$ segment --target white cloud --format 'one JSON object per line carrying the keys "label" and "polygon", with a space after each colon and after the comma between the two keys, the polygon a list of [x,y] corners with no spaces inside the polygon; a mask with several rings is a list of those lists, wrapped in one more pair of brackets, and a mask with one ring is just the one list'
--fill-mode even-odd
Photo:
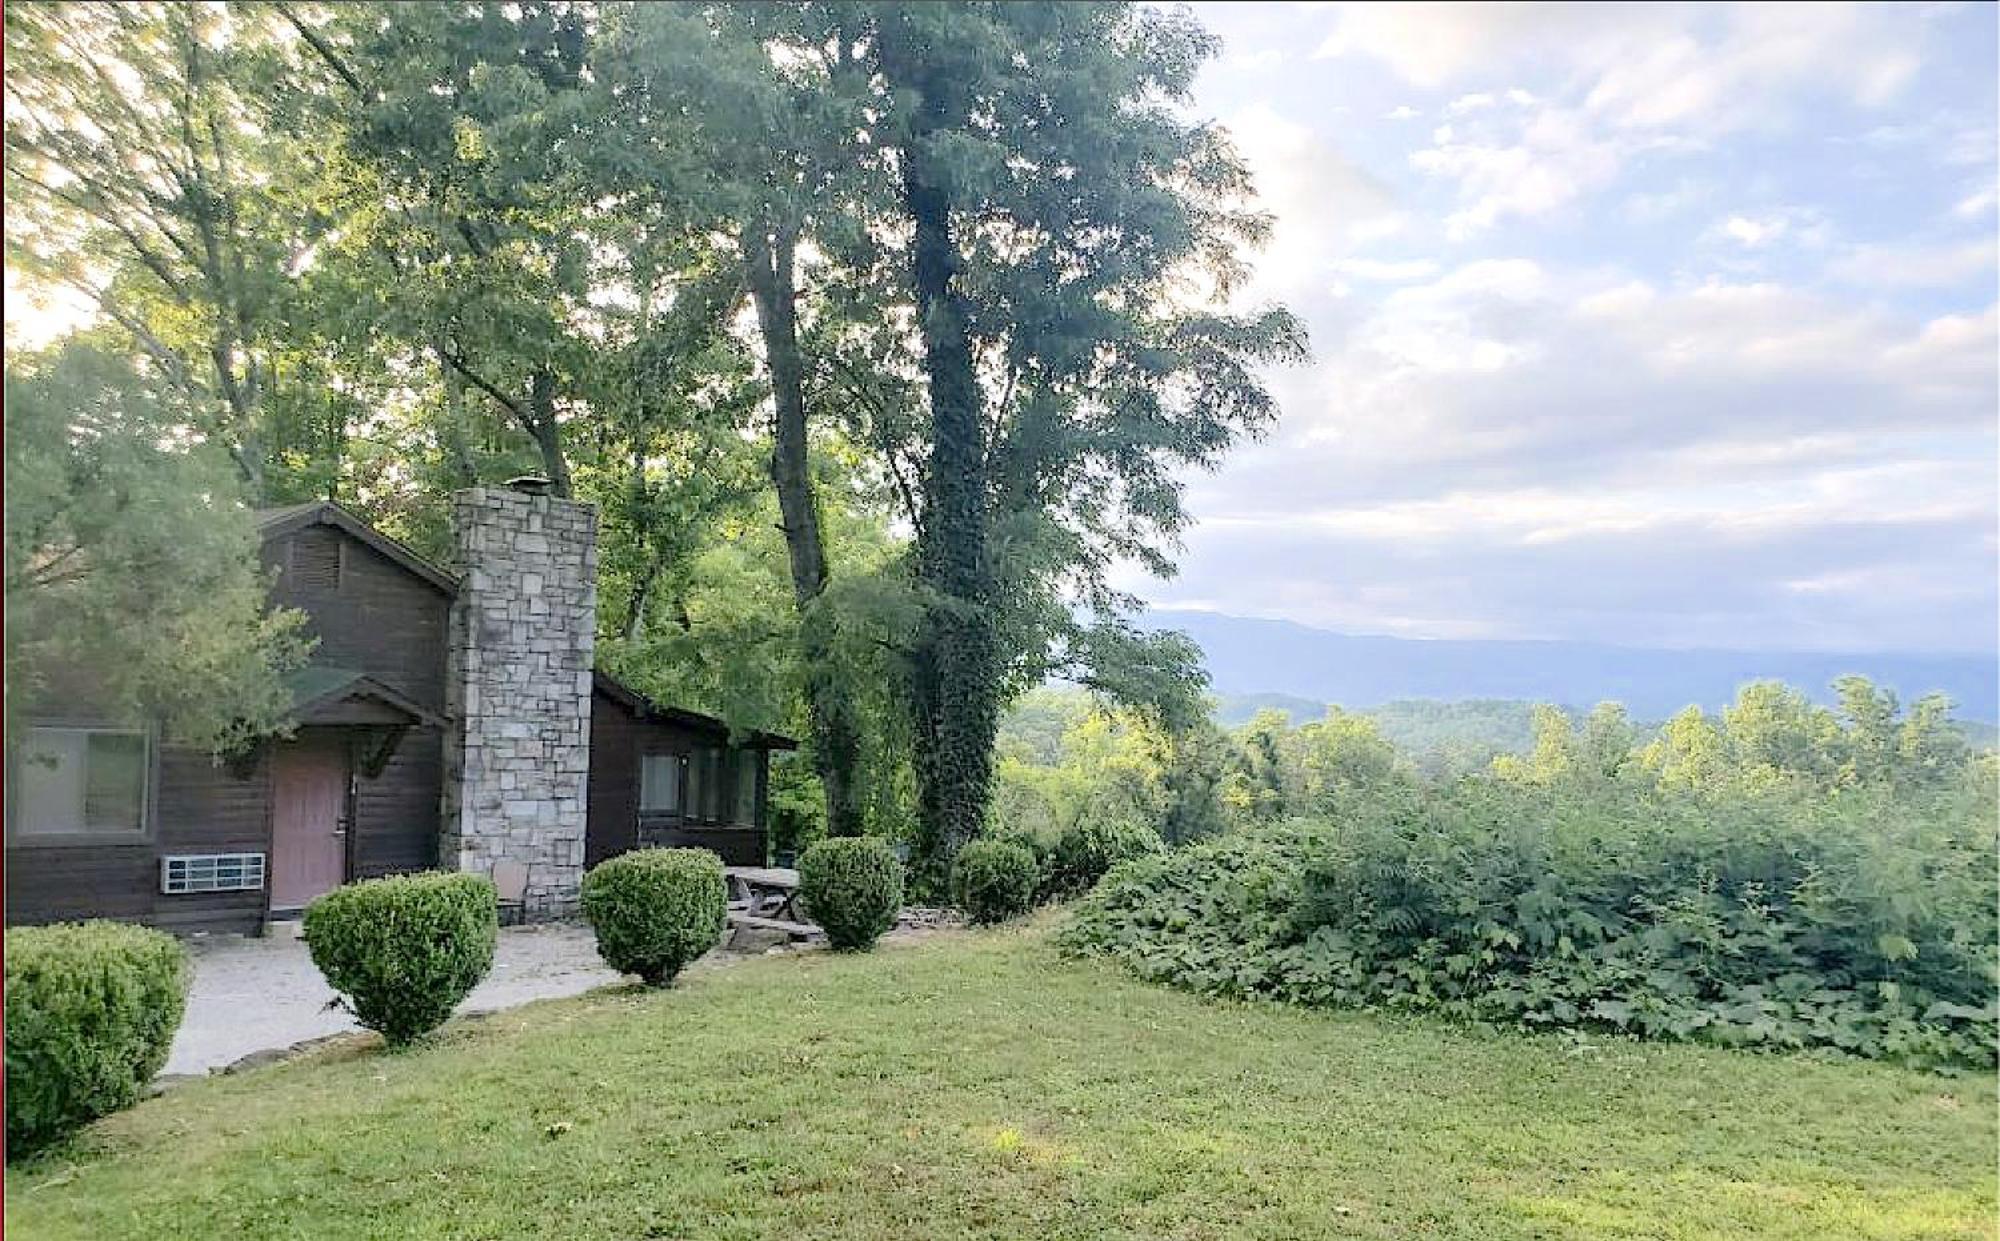
{"label": "white cloud", "polygon": [[1245,108],[1228,118],[1228,129],[1254,175],[1261,205],[1275,215],[1274,235],[1257,260],[1260,286],[1267,292],[1296,292],[1323,284],[1329,265],[1362,244],[1395,234],[1406,216],[1391,190],[1311,129],[1260,103]]}
{"label": "white cloud", "polygon": [[[1195,526],[1181,579],[1148,595],[1353,630],[1441,636],[1556,636],[1722,646],[1988,647],[2000,605],[2000,481],[1994,478],[2000,399],[2000,246],[1987,236],[1997,201],[1990,65],[1990,8],[1507,5],[1341,6],[1320,55],[1354,58],[1306,84],[1269,83],[1284,109],[1220,105],[1276,196],[1277,248],[1264,264],[1268,286],[1311,318],[1318,362],[1270,377],[1286,417],[1270,440],[1238,450],[1219,473],[1186,479]],[[1398,123],[1346,131],[1327,120],[1337,106]]]}
{"label": "white cloud", "polygon": [[1388,283],[1403,283],[1424,279],[1436,274],[1439,265],[1431,259],[1385,260],[1352,258],[1335,261],[1333,271],[1365,281]]}
{"label": "white cloud", "polygon": [[1582,6],[1495,5],[1473,11],[1451,6],[1399,6],[1347,11],[1322,55],[1368,54],[1383,60],[1415,84],[1437,87],[1473,74],[1508,72],[1516,61],[1557,62],[1572,85],[1555,100],[1544,100],[1519,87],[1461,93],[1445,109],[1459,124],[1438,128],[1429,147],[1410,156],[1419,171],[1457,182],[1462,208],[1446,221],[1451,238],[1465,241],[1510,217],[1534,217],[1562,208],[1611,184],[1631,161],[1651,151],[1700,151],[1738,130],[1782,128],[1804,108],[1829,96],[1872,108],[1893,101],[1916,74],[1925,26],[1921,13],[1839,4],[1734,5],[1725,10],[1619,6],[1615,23]]}
{"label": "white cloud", "polygon": [[1845,256],[1830,265],[1829,272],[1835,279],[1854,285],[1872,287],[1953,288],[1977,279],[1990,286],[2000,262],[2000,248],[1992,238],[1982,240],[1936,244],[1914,243],[1860,245],[1852,248]]}
{"label": "white cloud", "polygon": [[1362,54],[1381,60],[1413,85],[1433,89],[1457,78],[1469,70],[1503,61],[1539,44],[1587,39],[1635,16],[1584,5],[1494,2],[1488,3],[1384,4],[1350,4],[1341,6],[1335,30],[1320,46],[1316,55],[1325,58]]}
{"label": "white cloud", "polygon": [[1617,145],[1596,138],[1578,113],[1551,108],[1539,111],[1508,140],[1462,139],[1448,126],[1438,132],[1434,146],[1411,154],[1410,163],[1421,172],[1455,181],[1463,207],[1446,218],[1446,232],[1452,240],[1463,240],[1490,228],[1505,217],[1539,215],[1567,204],[1614,179],[1625,157]]}
{"label": "white cloud", "polygon": [[1775,240],[1783,235],[1789,224],[1781,217],[1773,217],[1760,220],[1738,215],[1731,217],[1719,227],[1723,235],[1747,247],[1755,248]]}
{"label": "white cloud", "polygon": [[1736,213],[1726,217],[1709,230],[1707,239],[1728,243],[1745,250],[1767,249],[1783,242],[1802,247],[1813,248],[1824,246],[1830,238],[1831,228],[1818,211],[1805,208],[1781,207],[1761,211]]}
{"label": "white cloud", "polygon": [[1952,209],[1952,215],[1962,219],[1976,219],[1992,212],[2000,201],[2000,186],[1988,182],[1961,199]]}

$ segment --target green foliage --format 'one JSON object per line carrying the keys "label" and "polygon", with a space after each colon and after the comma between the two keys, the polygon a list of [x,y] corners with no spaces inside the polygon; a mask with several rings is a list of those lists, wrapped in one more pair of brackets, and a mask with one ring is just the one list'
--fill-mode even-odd
{"label": "green foliage", "polygon": [[[85,1145],[8,1168],[6,1233],[35,1241],[181,1241],[309,1233],[315,1241],[480,1237],[495,1241],[623,1241],[666,1230],[745,1241],[1054,1238],[1112,1241],[1425,1238],[1429,1241],[1931,1241],[1989,1239],[1999,1199],[1993,1078],[1938,1079],[1879,1064],[1838,1063],[1591,1037],[1557,1040],[1442,1029],[1436,1023],[1203,1002],[1052,953],[1039,925],[1008,934],[934,937],[883,960],[838,952],[745,961],[695,987],[635,996],[606,991],[531,1006],[443,1037],[419,1058],[328,1056],[291,1070],[207,1077],[103,1123]],[[672,1152],[671,1167],[634,1166],[643,1149]],[[786,1192],[744,1192],[748,1168]],[[703,1220],[697,1229],[661,1228],[661,1220]]]}
{"label": "green foliage", "polygon": [[727,893],[721,860],[710,850],[687,848],[655,848],[633,851],[604,861],[585,874],[581,891],[582,912],[594,930],[601,957],[621,973],[636,974],[650,987],[668,986],[681,969],[715,946],[723,930],[727,911]]}
{"label": "green foliage", "polygon": [[10,1158],[41,1147],[92,1120],[132,1105],[163,1065],[184,1010],[189,974],[185,951],[169,934],[120,923],[90,922],[6,929],[4,951],[6,1007],[5,1082],[7,1152]]}
{"label": "green foliage", "polygon": [[1220,796],[1230,815],[1239,823],[1267,822],[1290,816],[1326,813],[1353,795],[1393,795],[1416,784],[1416,771],[1382,735],[1379,725],[1370,717],[1329,708],[1324,718],[1293,728],[1286,713],[1273,709],[1260,710],[1236,735],[1236,756]]}
{"label": "green foliage", "polygon": [[1127,818],[1081,820],[1058,835],[1042,866],[1040,895],[1050,899],[1063,899],[1089,890],[1116,864],[1163,851],[1165,847],[1157,831],[1142,823]]}
{"label": "green foliage", "polygon": [[1972,781],[1921,799],[1878,787],[1802,797],[1787,789],[1696,795],[1634,785],[1541,785],[1469,778],[1433,790],[1351,801],[1335,821],[1295,821],[1120,868],[1085,900],[1067,938],[1074,950],[1118,957],[1146,976],[1216,994],[1265,995],[1308,1004],[1393,1007],[1537,1027],[1583,1026],[1641,1036],[1787,1048],[1820,1048],[1929,1065],[1993,1065],[1996,1021],[1995,809],[1991,787]]}
{"label": "green foliage", "polygon": [[825,930],[833,948],[857,952],[871,948],[876,940],[894,925],[903,900],[903,866],[888,843],[877,837],[848,837],[823,840],[809,847],[799,861],[800,895],[811,918]]}
{"label": "green foliage", "polygon": [[236,502],[237,484],[222,453],[210,444],[187,441],[187,417],[170,392],[164,393],[99,343],[76,342],[36,358],[9,358],[5,381],[6,670],[9,734],[23,710],[81,697],[114,719],[161,719],[174,741],[212,750],[228,750],[273,728],[290,704],[281,674],[303,663],[307,646],[298,612],[269,613],[249,515]]}
{"label": "green foliage", "polygon": [[1024,914],[1033,908],[1040,879],[1036,857],[1027,848],[1001,840],[984,839],[971,842],[960,852],[955,866],[954,883],[958,902],[972,923],[983,925],[997,924]]}
{"label": "green foliage", "polygon": [[1151,710],[1111,704],[1082,691],[1039,688],[1024,694],[1003,720],[997,739],[994,796],[985,836],[1025,837],[1043,854],[1068,830],[1083,822],[1123,821],[1156,826],[1156,834],[1176,843],[1219,833],[1226,826],[1223,795],[1233,758],[1228,737],[1207,720],[1197,718],[1176,729]]}
{"label": "green foliage", "polygon": [[490,879],[473,874],[433,872],[369,880],[340,887],[315,900],[305,911],[303,935],[313,961],[362,1026],[379,1032],[391,1046],[404,1045],[441,1025],[491,968],[497,937],[497,895]]}

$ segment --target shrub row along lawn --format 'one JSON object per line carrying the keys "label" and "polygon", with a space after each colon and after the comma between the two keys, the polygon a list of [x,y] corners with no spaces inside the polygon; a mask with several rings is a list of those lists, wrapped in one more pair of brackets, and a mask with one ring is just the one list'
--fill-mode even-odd
{"label": "shrub row along lawn", "polygon": [[1214,1002],[1132,980],[1107,964],[1059,958],[1042,924],[952,935],[868,955],[810,954],[692,972],[671,992],[603,992],[447,1026],[435,1042],[398,1055],[350,1045],[301,1062],[176,1088],[7,1173],[6,1228],[20,1238],[537,1237],[613,1238],[1148,1237],[1989,1237],[1995,1210],[1993,1080],[1690,1046],[1488,1032],[1423,1020]]}

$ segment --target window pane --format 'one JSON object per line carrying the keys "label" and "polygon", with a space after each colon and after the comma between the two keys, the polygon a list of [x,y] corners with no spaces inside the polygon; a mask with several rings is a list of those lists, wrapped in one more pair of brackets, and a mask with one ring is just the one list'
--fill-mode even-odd
{"label": "window pane", "polygon": [[141,826],[145,788],[145,739],[142,735],[127,733],[90,733],[84,792],[84,820],[89,829],[95,831],[124,830],[137,832]]}
{"label": "window pane", "polygon": [[676,755],[645,755],[641,761],[641,778],[640,809],[650,812],[679,813],[682,807],[681,786],[681,758]]}
{"label": "window pane", "polygon": [[755,822],[755,802],[758,752],[751,750],[737,750],[733,755],[736,771],[736,791],[733,821],[740,824],[749,825]]}
{"label": "window pane", "polygon": [[28,729],[16,771],[16,831],[23,835],[53,835],[111,831],[142,831],[147,766],[146,739],[140,733],[73,729]]}
{"label": "window pane", "polygon": [[71,833],[82,830],[84,773],[87,734],[82,732],[30,729],[24,742],[18,767],[16,795],[17,832],[27,835]]}
{"label": "window pane", "polygon": [[703,819],[714,820],[720,817],[719,801],[723,790],[719,769],[722,751],[714,747],[699,747],[692,751],[690,762],[690,787],[689,805],[693,814]]}

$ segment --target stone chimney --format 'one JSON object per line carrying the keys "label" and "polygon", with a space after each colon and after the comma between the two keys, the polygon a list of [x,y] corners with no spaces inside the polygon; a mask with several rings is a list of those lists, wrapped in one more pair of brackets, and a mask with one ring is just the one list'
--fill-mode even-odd
{"label": "stone chimney", "polygon": [[490,875],[498,862],[513,862],[526,869],[525,913],[535,919],[574,912],[584,864],[596,597],[596,514],[593,506],[549,496],[526,484],[465,490],[453,496],[454,564],[462,585],[450,619],[446,701],[452,723],[446,751],[439,863],[445,868]]}

